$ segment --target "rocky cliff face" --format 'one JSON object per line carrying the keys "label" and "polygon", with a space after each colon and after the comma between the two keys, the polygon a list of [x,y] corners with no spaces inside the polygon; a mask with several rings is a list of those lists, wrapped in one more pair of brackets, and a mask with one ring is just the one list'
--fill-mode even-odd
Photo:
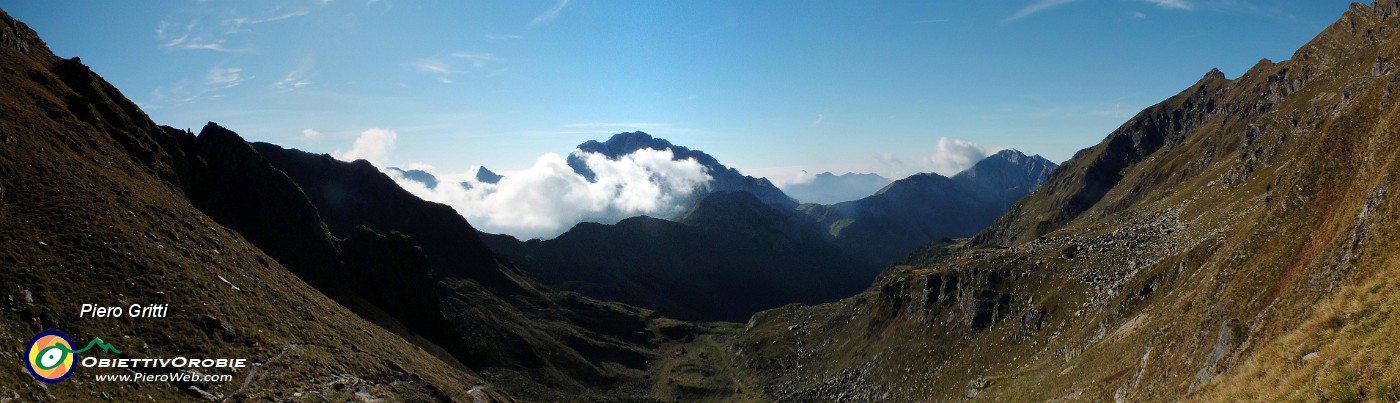
{"label": "rocky cliff face", "polygon": [[1400,134],[1388,123],[1400,116],[1394,63],[1400,52],[1400,21],[1395,0],[1382,0],[1371,6],[1357,5],[1285,63],[1263,61],[1233,81],[1214,70],[1180,94],[1143,111],[1097,145],[1081,152],[1050,176],[1047,182],[969,243],[933,245],[907,266],[888,272],[862,295],[826,306],[781,309],[756,315],[733,351],[772,396],[791,399],[994,400],[1174,400],[1186,396],[1208,400],[1355,399],[1400,399],[1400,376],[1390,364],[1400,353],[1387,338],[1400,328],[1400,319],[1388,313],[1400,306],[1386,295],[1395,289],[1400,247],[1387,234],[1400,229],[1400,212],[1391,196],[1400,176]]}

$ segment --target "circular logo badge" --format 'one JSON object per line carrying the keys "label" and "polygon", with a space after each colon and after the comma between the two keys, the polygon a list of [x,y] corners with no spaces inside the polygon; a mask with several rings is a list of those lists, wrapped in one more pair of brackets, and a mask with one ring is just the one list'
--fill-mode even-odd
{"label": "circular logo badge", "polygon": [[72,374],[73,369],[76,358],[73,352],[73,343],[66,333],[55,330],[47,330],[38,334],[30,341],[26,354],[28,371],[37,379],[46,383],[53,384],[62,381]]}

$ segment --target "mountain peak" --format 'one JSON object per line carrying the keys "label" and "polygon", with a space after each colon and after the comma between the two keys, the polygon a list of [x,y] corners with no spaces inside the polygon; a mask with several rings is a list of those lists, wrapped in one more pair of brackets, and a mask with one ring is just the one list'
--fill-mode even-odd
{"label": "mountain peak", "polygon": [[1014,163],[1019,163],[1022,159],[1029,158],[1027,155],[1016,149],[1005,149],[997,152],[984,158],[983,161],[990,159],[999,159]]}
{"label": "mountain peak", "polygon": [[[704,167],[712,179],[709,185],[709,191],[743,191],[751,193],[764,202],[785,209],[789,209],[796,206],[796,202],[764,178],[755,178],[743,175],[736,170],[725,166],[712,156],[704,152],[673,144],[665,139],[658,138],[641,131],[617,133],[602,143],[593,139],[577,146],[579,152],[600,154],[610,159],[615,160],[643,149],[660,150],[671,150],[673,160],[692,159]],[[577,152],[568,156],[567,163],[574,171],[590,182],[596,181],[596,173],[588,166],[583,157]]]}
{"label": "mountain peak", "polygon": [[579,145],[578,149],[587,152],[599,153],[611,159],[616,159],[620,157],[642,149],[664,150],[672,148],[679,158],[681,150],[690,151],[684,147],[678,147],[664,139],[654,137],[647,133],[640,131],[617,133],[604,142],[599,142],[595,140],[590,140]]}
{"label": "mountain peak", "polygon": [[1225,74],[1217,68],[1213,68],[1203,76],[1198,82],[1221,81],[1229,81]]}
{"label": "mountain peak", "polygon": [[439,183],[437,178],[429,172],[417,169],[410,169],[406,170],[398,167],[390,167],[385,170],[397,173],[407,179],[421,183],[428,187],[430,190],[436,188]]}
{"label": "mountain peak", "polygon": [[480,166],[475,176],[476,180],[481,183],[497,184],[504,176],[497,174],[483,166]]}
{"label": "mountain peak", "polygon": [[[992,165],[1000,165],[1023,166],[1033,170],[1039,170],[1047,167],[1051,170],[1055,169],[1056,164],[1039,155],[1027,155],[1018,150],[1012,149],[1004,149],[989,156],[980,161],[964,172],[974,176],[979,167],[986,167]],[[959,173],[953,177],[963,175],[963,173]]]}

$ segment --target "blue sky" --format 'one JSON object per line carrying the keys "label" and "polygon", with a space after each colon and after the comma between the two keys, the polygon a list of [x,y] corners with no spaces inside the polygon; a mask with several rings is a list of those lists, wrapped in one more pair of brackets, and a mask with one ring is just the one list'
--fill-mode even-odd
{"label": "blue sky", "polygon": [[392,1],[26,1],[4,0],[0,6],[37,30],[60,56],[78,56],[144,108],[156,122],[194,130],[213,120],[249,138],[315,152],[348,154],[364,133],[394,133],[373,157],[389,165],[429,164],[438,172],[465,172],[480,164],[504,173],[527,168],[544,152],[567,153],[578,143],[623,131],[642,130],[709,153],[746,173],[782,179],[802,170],[875,172],[893,176],[936,168],[951,144],[977,143],[984,150],[1008,147],[1062,161],[1097,141],[1141,109],[1181,91],[1216,66],[1233,78],[1261,59],[1283,60],[1346,10],[1347,0],[1065,0],[870,2],[798,1]]}

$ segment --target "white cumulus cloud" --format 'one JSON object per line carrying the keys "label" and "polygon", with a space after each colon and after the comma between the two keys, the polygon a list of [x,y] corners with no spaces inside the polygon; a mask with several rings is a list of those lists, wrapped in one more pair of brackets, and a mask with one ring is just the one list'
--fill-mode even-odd
{"label": "white cumulus cloud", "polygon": [[[465,173],[439,175],[439,186],[432,189],[394,173],[389,173],[403,188],[424,199],[449,205],[480,230],[491,233],[506,233],[523,239],[553,237],[584,221],[613,223],[623,218],[641,215],[667,217],[682,213],[683,201],[694,192],[707,186],[711,178],[702,165],[693,159],[675,160],[670,150],[643,149],[615,160],[596,153],[575,152],[596,175],[595,182],[590,182],[570,169],[564,156],[553,153],[542,154],[528,169],[504,173],[504,178],[495,184],[477,182],[474,177],[475,170]],[[449,186],[461,182],[467,182],[469,186]]]}
{"label": "white cumulus cloud", "polygon": [[997,150],[979,145],[965,140],[944,137],[939,139],[937,146],[932,152],[918,157],[912,161],[905,161],[891,153],[887,153],[876,156],[876,171],[890,179],[900,179],[913,174],[931,172],[946,176],[954,175],[972,166]]}
{"label": "white cumulus cloud", "polygon": [[379,128],[371,128],[361,133],[349,151],[343,151],[338,149],[332,153],[332,157],[345,161],[354,161],[360,159],[365,159],[381,170],[388,166],[389,158],[397,138],[397,133],[391,130]]}

